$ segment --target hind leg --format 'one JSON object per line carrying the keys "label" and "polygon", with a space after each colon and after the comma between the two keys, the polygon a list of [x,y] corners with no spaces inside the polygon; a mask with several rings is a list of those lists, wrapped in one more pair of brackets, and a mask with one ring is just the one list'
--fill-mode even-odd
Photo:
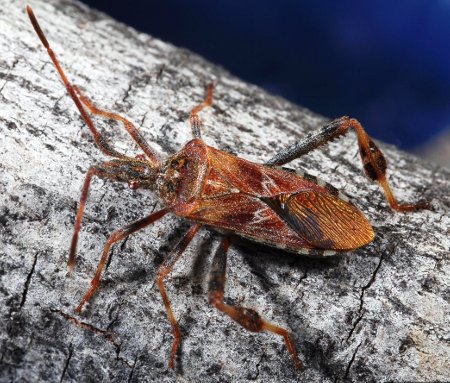
{"label": "hind leg", "polygon": [[293,341],[287,330],[271,323],[265,320],[254,310],[239,306],[224,304],[224,294],[226,278],[226,271],[227,253],[230,243],[229,238],[225,238],[222,242],[217,251],[212,262],[210,273],[209,286],[209,302],[219,310],[227,315],[247,330],[253,332],[260,332],[264,330],[271,332],[282,337],[290,354],[292,356],[295,367],[299,369],[302,367]]}
{"label": "hind leg", "polygon": [[294,144],[283,150],[267,162],[266,165],[277,166],[285,164],[308,153],[317,148],[328,143],[337,138],[346,134],[352,128],[356,133],[359,147],[359,151],[366,175],[372,180],[378,182],[383,189],[386,199],[393,210],[404,212],[421,210],[422,209],[429,209],[430,205],[426,202],[422,201],[415,203],[399,203],[394,196],[386,177],[387,163],[382,153],[357,120],[347,117],[342,117],[333,121],[321,129],[307,136],[299,142]]}

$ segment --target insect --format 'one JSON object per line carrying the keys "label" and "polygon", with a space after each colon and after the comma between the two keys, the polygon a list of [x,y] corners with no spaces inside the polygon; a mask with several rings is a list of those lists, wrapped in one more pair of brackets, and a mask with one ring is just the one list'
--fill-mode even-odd
{"label": "insect", "polygon": [[[181,336],[164,284],[165,279],[202,226],[213,228],[225,235],[213,258],[209,280],[209,303],[248,330],[254,332],[268,331],[282,337],[295,366],[300,369],[301,364],[294,342],[287,330],[263,319],[256,310],[224,303],[227,255],[232,236],[238,236],[298,254],[325,256],[351,251],[370,243],[374,237],[374,231],[362,212],[334,187],[308,174],[296,172],[281,166],[345,134],[352,129],[356,132],[361,157],[366,175],[381,185],[392,210],[404,212],[428,208],[428,203],[401,204],[396,201],[386,178],[387,163],[381,152],[357,120],[347,117],[337,119],[277,154],[265,164],[257,164],[206,145],[201,136],[201,122],[198,113],[213,102],[213,84],[208,85],[205,100],[190,112],[190,121],[193,137],[180,151],[160,162],[158,154],[145,140],[131,122],[118,114],[99,109],[68,80],[29,5],[27,12],[35,31],[46,49],[67,90],[92,134],[96,144],[103,153],[113,159],[89,168],[84,183],[75,222],[68,263],[69,273],[73,272],[79,231],[91,181],[94,176],[120,182],[126,182],[132,188],[140,188],[154,190],[164,205],[162,209],[117,230],[109,237],[90,287],[75,310],[79,313],[98,288],[102,271],[108,259],[110,248],[113,244],[150,225],[170,212],[193,223],[159,268],[156,281],[172,328],[173,340],[168,367],[173,368]],[[96,128],[90,115],[102,117],[121,122],[143,153],[133,158],[123,155],[111,147]]]}

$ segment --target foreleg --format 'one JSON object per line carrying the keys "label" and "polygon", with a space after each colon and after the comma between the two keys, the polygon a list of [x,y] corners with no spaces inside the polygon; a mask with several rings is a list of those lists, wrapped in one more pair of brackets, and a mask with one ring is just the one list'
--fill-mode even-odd
{"label": "foreleg", "polygon": [[73,271],[75,264],[75,258],[79,232],[86,202],[93,175],[101,178],[113,180],[121,182],[129,182],[129,185],[137,176],[138,178],[141,171],[142,164],[139,160],[129,159],[124,160],[117,159],[105,162],[103,164],[91,167],[87,172],[81,194],[80,201],[75,221],[74,230],[69,255],[68,269],[69,274]]}

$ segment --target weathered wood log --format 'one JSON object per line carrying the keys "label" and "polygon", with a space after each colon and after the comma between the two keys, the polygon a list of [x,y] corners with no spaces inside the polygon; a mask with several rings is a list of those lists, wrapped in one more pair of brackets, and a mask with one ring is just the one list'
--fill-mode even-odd
{"label": "weathered wood log", "polygon": [[[177,265],[166,285],[184,336],[175,371],[166,368],[173,335],[155,282],[155,271],[188,224],[175,216],[167,217],[116,246],[99,291],[81,316],[73,311],[87,288],[109,233],[160,206],[151,193],[130,190],[124,185],[94,179],[82,227],[76,270],[70,278],[65,276],[69,244],[82,183],[87,169],[103,159],[33,31],[20,1],[4,2],[0,8],[0,192],[0,381],[172,381],[176,379],[207,382],[256,380],[263,382],[322,381],[448,381],[450,368],[450,293],[449,240],[450,172],[385,145],[381,146],[389,162],[389,179],[400,201],[430,200],[435,210],[407,214],[393,213],[388,207],[380,190],[364,178],[353,133],[291,165],[317,175],[345,191],[367,216],[376,230],[375,242],[353,253],[329,259],[311,259],[244,242],[230,248],[226,294],[230,301],[259,309],[264,317],[287,328],[292,334],[305,367],[297,373],[281,339],[273,335],[248,333],[207,303],[206,275],[211,255],[220,237],[204,229]],[[188,111],[203,98],[205,84],[216,80],[215,105],[202,113],[206,143],[258,162],[267,161],[275,152],[324,124],[325,119],[243,82],[192,53],[137,32],[74,1],[35,1],[32,5],[68,75],[98,105],[129,117],[162,153],[173,153],[191,138]],[[120,126],[100,119],[95,120],[116,148],[129,153],[140,153]]]}

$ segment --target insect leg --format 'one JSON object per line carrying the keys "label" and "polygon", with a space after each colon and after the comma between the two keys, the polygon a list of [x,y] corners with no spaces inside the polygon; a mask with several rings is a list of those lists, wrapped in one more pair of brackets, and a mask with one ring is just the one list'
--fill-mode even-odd
{"label": "insect leg", "polygon": [[157,166],[158,162],[156,156],[156,152],[152,149],[141,134],[131,122],[125,118],[115,113],[102,110],[98,108],[84,95],[81,92],[77,86],[73,86],[73,88],[78,95],[81,101],[90,112],[95,115],[99,115],[112,120],[118,121],[123,123],[125,128],[132,138],[143,151],[153,164]]}
{"label": "insect leg", "polygon": [[174,363],[177,350],[180,343],[181,333],[176,319],[174,315],[165,289],[164,282],[165,277],[169,274],[176,262],[202,226],[196,224],[191,227],[178,243],[161,265],[158,271],[157,283],[165,306],[168,317],[172,327],[172,333],[174,337],[169,362],[169,368],[174,368]]}
{"label": "insect leg", "polygon": [[163,217],[168,212],[167,209],[162,209],[150,215],[123,227],[114,232],[110,237],[105,245],[101,259],[99,263],[94,277],[91,282],[91,287],[82,299],[75,311],[80,313],[85,303],[87,303],[99,286],[101,273],[108,258],[108,256],[111,245],[125,238],[129,235],[153,223]]}
{"label": "insect leg", "polygon": [[96,166],[91,167],[87,172],[81,194],[80,201],[76,217],[69,255],[68,268],[69,266],[68,275],[73,271],[75,264],[75,256],[78,239],[78,235],[85,206],[91,181],[93,176],[97,176],[101,178],[124,182],[132,180],[139,176],[138,170],[140,162],[134,159],[121,160],[117,160],[108,161]]}
{"label": "insect leg", "polygon": [[125,158],[127,157],[118,152],[109,145],[99,131],[95,127],[91,119],[83,107],[78,97],[75,92],[74,88],[67,78],[55,54],[51,48],[35,16],[30,6],[27,6],[27,12],[34,29],[41,42],[46,49],[67,90],[92,134],[95,141],[100,150],[106,155],[118,158]]}
{"label": "insect leg", "polygon": [[81,195],[78,209],[76,217],[69,255],[68,268],[68,274],[72,273],[75,266],[75,257],[79,231],[81,226],[81,222],[86,202],[91,181],[94,175],[101,177],[108,171],[108,164],[103,164],[99,166],[94,166],[89,169],[86,175]]}
{"label": "insect leg", "polygon": [[198,112],[199,112],[206,107],[211,105],[213,100],[213,90],[214,86],[213,83],[209,83],[206,90],[207,94],[203,102],[192,109],[190,116],[190,123],[193,135],[196,138],[201,138],[201,133],[200,128],[202,124],[200,117],[198,116]]}
{"label": "insect leg", "polygon": [[363,163],[365,173],[371,180],[376,181],[381,185],[384,191],[386,199],[393,210],[406,212],[407,211],[416,211],[422,209],[429,209],[430,205],[426,202],[420,201],[414,204],[399,204],[393,194],[386,177],[387,162],[382,153],[373,141],[367,134],[359,122],[355,119],[344,116],[331,122],[320,130],[307,136],[299,142],[290,146],[274,156],[265,164],[270,166],[283,165],[347,133],[350,129],[354,129],[356,133],[358,141],[360,155]]}
{"label": "insect leg", "polygon": [[293,359],[295,367],[299,369],[302,367],[293,341],[287,330],[264,320],[255,310],[246,308],[239,306],[235,306],[224,303],[224,294],[226,278],[226,274],[227,252],[230,245],[230,239],[225,237],[215,254],[212,263],[209,280],[209,302],[219,310],[227,315],[246,329],[252,332],[259,332],[265,330],[274,333],[283,337],[287,348]]}

